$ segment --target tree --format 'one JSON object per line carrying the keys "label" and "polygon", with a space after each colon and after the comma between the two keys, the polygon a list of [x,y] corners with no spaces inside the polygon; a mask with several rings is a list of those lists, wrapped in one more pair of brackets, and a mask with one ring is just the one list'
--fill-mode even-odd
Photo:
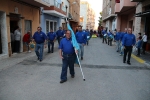
{"label": "tree", "polygon": [[99,20],[97,21],[99,21],[98,25],[101,26],[102,24],[102,12],[98,13],[100,14]]}

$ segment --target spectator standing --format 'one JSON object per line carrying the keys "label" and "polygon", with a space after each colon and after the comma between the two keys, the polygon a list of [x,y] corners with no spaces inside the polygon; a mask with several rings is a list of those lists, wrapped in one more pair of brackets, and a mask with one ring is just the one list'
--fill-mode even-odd
{"label": "spectator standing", "polygon": [[21,36],[20,29],[17,25],[17,28],[14,33],[15,41],[15,52],[20,53],[20,46]]}
{"label": "spectator standing", "polygon": [[141,52],[140,51],[142,46],[142,42],[141,38],[142,40],[142,36],[140,36],[137,42],[136,47],[138,50],[137,56],[140,56]]}
{"label": "spectator standing", "polygon": [[145,54],[146,47],[147,41],[147,36],[144,32],[144,34],[142,38],[143,43],[142,48],[142,54]]}
{"label": "spectator standing", "polygon": [[23,37],[23,41],[24,43],[27,47],[28,52],[30,53],[31,52],[30,49],[29,45],[31,38],[30,39],[31,35],[31,32],[29,30]]}
{"label": "spectator standing", "polygon": [[119,28],[118,31],[116,34],[115,38],[117,49],[117,50],[115,51],[120,52],[120,42],[121,44],[120,40],[121,32]]}

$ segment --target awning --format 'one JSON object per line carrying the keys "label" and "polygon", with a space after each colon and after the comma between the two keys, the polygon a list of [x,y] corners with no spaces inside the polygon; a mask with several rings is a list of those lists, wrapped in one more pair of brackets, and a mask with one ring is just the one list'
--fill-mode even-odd
{"label": "awning", "polygon": [[148,11],[137,13],[136,12],[135,17],[150,17],[150,10]]}
{"label": "awning", "polygon": [[110,19],[116,17],[116,14],[110,14],[110,15],[104,18],[103,21],[109,20]]}

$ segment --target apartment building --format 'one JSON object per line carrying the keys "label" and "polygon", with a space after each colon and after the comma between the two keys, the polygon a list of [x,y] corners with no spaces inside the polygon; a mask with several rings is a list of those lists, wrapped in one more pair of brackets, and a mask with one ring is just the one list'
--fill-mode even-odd
{"label": "apartment building", "polygon": [[84,29],[94,29],[95,25],[95,13],[93,9],[91,8],[90,4],[86,1],[81,1],[80,4],[81,8],[80,6],[80,17],[81,21],[80,24],[83,28]]}
{"label": "apartment building", "polygon": [[69,2],[69,16],[70,22],[69,20],[70,25],[74,32],[76,32],[77,29],[79,25],[80,19],[80,0],[68,0]]}
{"label": "apartment building", "polygon": [[116,27],[116,22],[117,24],[116,19],[116,15],[114,9],[115,4],[115,0],[103,0],[103,5],[102,18],[103,22],[102,26],[107,28],[107,32],[109,30],[114,30]]}
{"label": "apartment building", "polygon": [[131,0],[131,2],[136,3],[136,7],[135,18],[134,26],[135,24],[134,33],[136,33],[136,34],[140,32],[143,33],[145,32],[147,34],[148,38],[148,40],[146,48],[147,51],[150,51],[150,0]]}
{"label": "apartment building", "polygon": [[66,28],[65,21],[63,18],[67,17],[67,14],[69,3],[67,0],[65,0],[67,2],[64,2],[64,0],[61,1],[62,0],[50,0],[50,7],[42,7],[41,10],[42,10],[41,17],[41,27],[43,27],[43,31],[46,33],[50,32],[51,28],[55,33],[59,28],[60,27]]}
{"label": "apartment building", "polygon": [[[7,57],[12,55],[11,40],[10,29],[13,33],[17,25],[18,26],[19,26],[21,30],[21,35],[23,38],[23,36],[26,32],[30,30],[33,34],[36,31],[38,26],[40,26],[40,7],[43,7],[50,6],[50,1],[48,0],[3,0],[0,4],[0,58]],[[20,52],[23,52],[23,42],[22,44],[21,42]],[[20,41],[22,42],[22,40]]]}

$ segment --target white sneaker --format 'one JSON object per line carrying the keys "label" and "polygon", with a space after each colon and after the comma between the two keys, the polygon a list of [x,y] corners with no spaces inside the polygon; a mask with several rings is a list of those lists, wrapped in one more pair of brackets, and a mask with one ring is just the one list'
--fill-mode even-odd
{"label": "white sneaker", "polygon": [[28,52],[31,53],[30,49]]}

